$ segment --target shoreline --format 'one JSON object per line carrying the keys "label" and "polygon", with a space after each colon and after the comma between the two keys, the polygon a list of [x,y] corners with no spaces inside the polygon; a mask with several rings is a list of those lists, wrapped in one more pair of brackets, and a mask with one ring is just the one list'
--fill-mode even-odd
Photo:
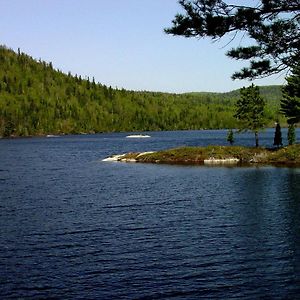
{"label": "shoreline", "polygon": [[[14,134],[7,136],[1,136],[0,134],[0,139],[12,139],[35,138],[41,138],[49,136],[53,136],[57,137],[73,135],[75,136],[86,135],[108,134],[119,133],[125,133],[128,135],[147,135],[148,133],[157,132],[164,132],[162,131],[170,132],[174,132],[179,131],[177,132],[194,131],[227,131],[230,129],[228,128],[201,128],[197,129],[180,129],[158,130],[137,130],[129,131],[125,130],[109,131],[100,131],[78,132],[60,132],[40,133],[29,135],[14,135]],[[266,130],[274,130],[274,126],[269,126],[271,127],[266,127],[262,132]],[[283,129],[287,129],[287,126],[283,125],[280,127]],[[236,132],[236,133],[241,134],[243,133],[240,133]],[[236,130],[238,129],[234,129],[232,130]]]}
{"label": "shoreline", "polygon": [[153,152],[133,152],[112,156],[103,160],[104,161],[129,162],[144,163],[189,165],[210,166],[263,166],[300,167],[300,144],[277,148],[267,148],[259,147],[259,148],[239,146],[217,146],[195,147],[183,147]]}

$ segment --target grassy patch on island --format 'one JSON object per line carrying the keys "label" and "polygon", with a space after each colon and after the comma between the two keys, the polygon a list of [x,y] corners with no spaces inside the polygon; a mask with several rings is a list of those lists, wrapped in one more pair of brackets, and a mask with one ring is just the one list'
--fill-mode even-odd
{"label": "grassy patch on island", "polygon": [[300,145],[295,145],[279,148],[271,148],[273,149],[258,147],[260,148],[236,146],[218,146],[196,147],[183,147],[160,151],[141,155],[138,153],[132,153],[128,154],[128,159],[134,159],[138,162],[149,163],[158,163],[181,164],[204,164],[204,160],[215,160],[238,159],[240,164],[260,164],[285,165],[300,166]]}

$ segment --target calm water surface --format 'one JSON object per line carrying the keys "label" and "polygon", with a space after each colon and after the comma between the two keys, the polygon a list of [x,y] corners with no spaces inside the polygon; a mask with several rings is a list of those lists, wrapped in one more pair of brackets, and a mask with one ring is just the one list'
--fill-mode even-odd
{"label": "calm water surface", "polygon": [[[225,144],[226,131],[186,131],[180,132],[153,132],[150,139],[125,139],[126,133],[9,140],[0,140],[0,299],[225,299],[300,299],[300,168],[253,167],[248,168],[177,166],[142,164],[107,163],[100,161],[109,155],[132,151],[149,151],[185,145]],[[244,134],[236,137],[238,144],[253,145],[253,135]],[[272,146],[273,130],[262,133],[261,141],[263,145]]]}

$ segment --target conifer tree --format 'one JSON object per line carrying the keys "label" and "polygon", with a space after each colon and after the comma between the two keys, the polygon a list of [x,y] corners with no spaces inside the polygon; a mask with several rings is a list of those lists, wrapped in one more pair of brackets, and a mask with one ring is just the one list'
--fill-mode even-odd
{"label": "conifer tree", "polygon": [[289,125],[288,130],[288,142],[290,146],[295,143],[296,139],[295,124],[300,122],[300,61],[292,70],[292,74],[286,78],[287,82],[287,85],[283,87],[283,98],[281,101],[281,111],[287,119]]}
{"label": "conifer tree", "polygon": [[227,140],[230,144],[231,146],[234,142],[234,136],[233,131],[231,128],[228,132],[227,136]]}
{"label": "conifer tree", "polygon": [[236,112],[234,116],[239,120],[239,127],[240,131],[244,131],[251,130],[255,135],[255,144],[257,148],[259,146],[258,133],[260,129],[264,126],[265,122],[265,118],[264,111],[265,103],[263,99],[260,95],[259,88],[253,84],[246,88],[244,87],[240,90],[241,98],[237,101],[236,106]]}
{"label": "conifer tree", "polygon": [[184,11],[185,12],[176,15],[172,23],[172,27],[165,29],[166,33],[180,36],[201,38],[206,37],[216,40],[228,35],[230,40],[237,38],[239,33],[243,36],[246,35],[253,41],[252,45],[241,46],[234,48],[227,52],[227,56],[239,60],[249,60],[251,65],[233,74],[232,79],[257,78],[271,75],[293,67],[300,56],[300,4],[299,0],[265,0],[249,1],[248,5],[244,4],[245,1],[205,0],[178,0]]}
{"label": "conifer tree", "polygon": [[279,122],[277,122],[275,132],[274,141],[273,145],[278,147],[283,145],[282,143],[282,139],[281,128]]}
{"label": "conifer tree", "polygon": [[289,145],[293,145],[294,144],[296,140],[295,126],[292,122],[292,124],[289,124],[288,131],[288,132],[287,136]]}
{"label": "conifer tree", "polygon": [[282,90],[283,92],[283,98],[281,101],[281,111],[285,116],[287,119],[289,124],[294,124],[300,122],[300,61],[292,70],[291,75],[286,78],[288,84],[284,86]]}

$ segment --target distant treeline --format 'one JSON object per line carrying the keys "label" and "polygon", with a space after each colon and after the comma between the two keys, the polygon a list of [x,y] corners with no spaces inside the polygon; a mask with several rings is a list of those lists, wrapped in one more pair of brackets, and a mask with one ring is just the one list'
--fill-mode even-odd
{"label": "distant treeline", "polygon": [[[0,136],[22,136],[52,134],[89,133],[98,132],[163,130],[203,129],[236,128],[236,121],[233,116],[234,112],[234,104],[239,96],[239,90],[228,93],[197,93],[175,94],[166,93],[129,91],[122,89],[115,89],[95,82],[94,78],[82,78],[76,75],[66,74],[53,68],[52,64],[44,61],[37,61],[20,51],[16,52],[0,45]],[[261,92],[267,102],[267,117],[271,125],[278,116],[281,94],[281,86],[271,86],[269,87],[261,87]]]}

